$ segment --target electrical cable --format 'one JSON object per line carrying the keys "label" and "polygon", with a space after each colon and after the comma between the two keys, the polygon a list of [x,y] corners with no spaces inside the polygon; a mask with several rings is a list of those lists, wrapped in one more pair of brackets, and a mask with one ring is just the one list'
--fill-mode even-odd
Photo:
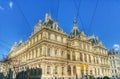
{"label": "electrical cable", "polygon": [[98,6],[99,0],[97,0],[93,14],[89,25],[88,24],[89,28],[88,26],[88,32],[90,33],[92,26],[92,25],[96,12]]}
{"label": "electrical cable", "polygon": [[75,12],[77,12],[76,15],[76,20],[79,19],[81,23],[82,28],[84,31],[85,32],[84,26],[81,16],[79,14],[79,8],[80,10],[82,0],[80,0],[79,5],[78,3],[78,7],[76,2],[77,1],[73,0],[75,7],[77,11]]}
{"label": "electrical cable", "polygon": [[58,21],[58,17],[60,4],[60,0],[58,0],[58,4],[57,9],[56,21]]}
{"label": "electrical cable", "polygon": [[30,28],[32,31],[32,28],[29,22],[23,12],[18,2],[16,1],[18,0],[14,0],[21,13],[27,24]]}

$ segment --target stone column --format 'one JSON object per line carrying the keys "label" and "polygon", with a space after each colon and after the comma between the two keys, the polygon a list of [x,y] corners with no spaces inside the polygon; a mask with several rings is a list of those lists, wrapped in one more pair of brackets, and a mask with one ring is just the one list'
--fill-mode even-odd
{"label": "stone column", "polygon": [[33,58],[35,58],[36,54],[36,52],[34,48],[33,54]]}
{"label": "stone column", "polygon": [[99,71],[99,75],[102,76],[102,70],[100,66]]}
{"label": "stone column", "polygon": [[74,60],[73,59],[72,55],[73,57],[73,53],[76,53],[74,52],[70,51],[70,60]]}
{"label": "stone column", "polygon": [[84,53],[80,53],[82,54],[82,58],[83,62],[85,62],[84,55]]}
{"label": "stone column", "polygon": [[54,47],[52,47],[51,50],[51,56],[54,56]]}
{"label": "stone column", "polygon": [[66,64],[64,71],[65,69],[65,76],[68,76],[67,66]]}
{"label": "stone column", "polygon": [[51,71],[52,77],[53,77],[55,73],[54,71],[55,67],[53,63],[51,67]]}
{"label": "stone column", "polygon": [[45,63],[43,63],[41,64],[42,72],[42,79],[43,79],[44,76],[45,78],[45,72],[46,68]]}
{"label": "stone column", "polygon": [[76,71],[78,78],[82,77],[81,74],[81,69],[79,65],[76,66]]}
{"label": "stone column", "polygon": [[58,65],[58,74],[60,78],[62,76],[61,72],[62,74],[62,69],[61,65]]}

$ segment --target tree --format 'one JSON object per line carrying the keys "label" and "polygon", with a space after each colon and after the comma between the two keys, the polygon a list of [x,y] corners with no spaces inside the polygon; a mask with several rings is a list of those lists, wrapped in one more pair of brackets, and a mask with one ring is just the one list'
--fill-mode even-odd
{"label": "tree", "polygon": [[89,79],[95,79],[95,77],[90,75],[89,74]]}
{"label": "tree", "polygon": [[103,79],[111,79],[107,76],[104,76]]}

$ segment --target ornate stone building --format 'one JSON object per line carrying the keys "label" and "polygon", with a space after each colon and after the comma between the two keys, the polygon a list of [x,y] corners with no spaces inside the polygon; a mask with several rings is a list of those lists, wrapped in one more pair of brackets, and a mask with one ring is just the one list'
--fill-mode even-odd
{"label": "ornate stone building", "polygon": [[120,78],[120,54],[119,54],[116,52],[112,50],[109,51],[110,67],[112,77],[116,78]]}
{"label": "ornate stone building", "polygon": [[69,78],[73,79],[73,78],[77,77],[79,78],[87,74],[90,75],[94,75],[95,77],[102,76],[110,76],[110,66],[109,66],[107,50],[106,49],[98,39],[98,38],[93,36],[87,37],[84,33],[84,32],[79,31],[76,21],[74,19],[74,23],[73,28],[70,34],[68,35],[59,27],[57,22],[52,19],[47,13],[45,17],[45,22],[39,21],[37,25],[36,25],[34,29],[34,33],[31,35],[27,41],[23,43],[22,41],[18,43],[15,43],[11,50],[9,54],[9,60],[12,60],[11,63],[10,67],[12,68],[14,66],[15,71],[19,72],[25,70],[26,70],[27,67],[32,68],[42,68],[42,79],[52,79],[53,77],[60,78],[68,79]]}

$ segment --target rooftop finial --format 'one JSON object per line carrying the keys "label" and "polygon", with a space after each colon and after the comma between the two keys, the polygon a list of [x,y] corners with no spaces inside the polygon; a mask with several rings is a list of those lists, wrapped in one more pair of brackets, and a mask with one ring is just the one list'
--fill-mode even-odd
{"label": "rooftop finial", "polygon": [[75,18],[73,22],[75,27],[76,25],[77,27],[77,22]]}
{"label": "rooftop finial", "polygon": [[48,22],[49,21],[49,17],[48,13],[46,13],[45,20],[45,22]]}

